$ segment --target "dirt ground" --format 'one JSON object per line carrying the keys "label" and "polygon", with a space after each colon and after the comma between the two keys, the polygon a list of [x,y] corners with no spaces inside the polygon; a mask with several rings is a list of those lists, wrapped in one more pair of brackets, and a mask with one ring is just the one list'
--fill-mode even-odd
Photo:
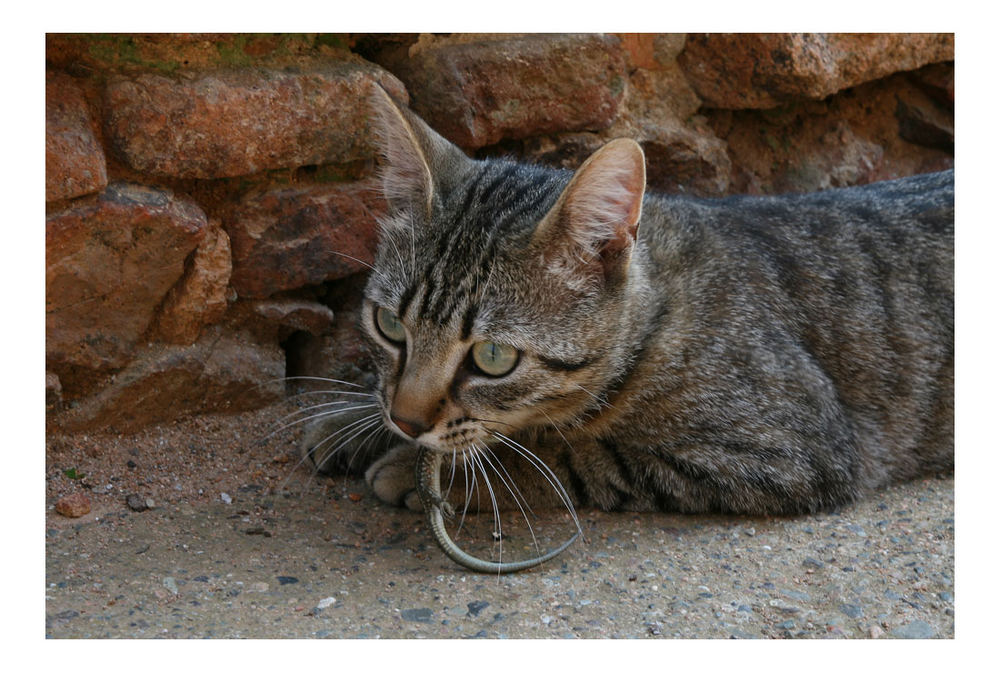
{"label": "dirt ground", "polygon": [[[954,638],[954,494],[952,477],[932,477],[887,489],[838,512],[790,518],[615,514],[586,510],[578,512],[584,536],[560,557],[532,571],[500,577],[471,573],[449,561],[432,542],[421,515],[379,504],[359,479],[315,477],[297,463],[294,427],[265,439],[279,412],[272,410],[238,416],[203,417],[130,435],[54,434],[47,438],[45,542],[45,634],[47,638],[363,638],[430,639],[476,638],[801,639]],[[532,523],[545,548],[572,532],[566,512],[543,512]],[[56,513],[55,502],[71,493],[86,493],[91,512],[75,519]],[[490,539],[492,523],[481,517],[468,520],[464,540]],[[505,559],[526,546],[508,526]]]}

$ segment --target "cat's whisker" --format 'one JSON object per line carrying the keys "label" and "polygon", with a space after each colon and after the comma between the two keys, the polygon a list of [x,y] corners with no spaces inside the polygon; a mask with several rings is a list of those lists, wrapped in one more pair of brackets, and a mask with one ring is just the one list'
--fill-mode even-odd
{"label": "cat's whisker", "polygon": [[[350,423],[343,426],[323,439],[310,449],[310,454],[313,454],[326,444],[330,442],[340,434],[351,430],[360,424],[368,425],[378,423],[381,419],[381,413],[377,412],[355,420]],[[330,451],[330,455],[336,450],[340,448],[345,440],[342,438],[334,448]]]}
{"label": "cat's whisker", "polygon": [[387,240],[394,250],[397,258],[400,264],[400,267],[403,273],[409,273],[404,262],[397,246],[394,240],[394,237],[390,235],[385,237],[385,240]]}
{"label": "cat's whisker", "polygon": [[[369,441],[373,435],[376,434],[381,422],[381,414],[374,414],[359,420],[362,424],[354,433],[338,441],[337,445],[330,449],[326,454],[322,464],[317,464],[315,469],[310,476],[310,480],[318,473],[330,458],[344,446],[348,444],[363,433],[369,433],[367,438],[358,444]],[[325,439],[320,445],[328,440]]]}
{"label": "cat's whisker", "polygon": [[542,414],[548,421],[551,426],[561,438],[568,448],[572,451],[573,447],[572,445],[563,433],[556,422],[547,414],[543,410],[539,409]]}
{"label": "cat's whisker", "polygon": [[300,381],[317,381],[327,383],[332,383],[349,386],[349,387],[366,389],[366,386],[351,382],[342,380],[325,377],[314,376],[296,375],[297,376],[277,377],[265,381],[265,383]]}
{"label": "cat's whisker", "polygon": [[[462,454],[463,475],[465,482],[465,500],[463,510],[456,531],[456,533],[461,531],[470,505],[473,492],[475,492],[477,499],[477,512],[478,510],[478,485],[475,470],[475,466],[469,453],[469,451]],[[470,451],[475,452],[475,446]],[[471,471],[471,481],[469,477]]]}
{"label": "cat's whisker", "polygon": [[590,396],[595,400],[603,407],[614,409],[614,407],[607,399],[597,395],[577,383],[573,383],[574,386]]}
{"label": "cat's whisker", "polygon": [[[488,447],[484,446],[481,456],[493,469],[504,485],[510,493],[515,503],[519,509],[528,527],[531,538],[536,550],[541,551],[533,528],[529,519],[528,512],[533,513],[530,507],[517,486],[504,466],[497,456]],[[491,460],[487,454],[492,455],[494,460]]]}
{"label": "cat's whisker", "polygon": [[317,419],[335,416],[354,411],[375,408],[379,406],[373,403],[371,404],[363,404],[349,407],[345,407],[320,413],[312,414],[283,425],[277,428],[263,437],[260,441],[265,441],[274,435],[297,425]]}
{"label": "cat's whisker", "polygon": [[453,449],[451,456],[451,464],[448,484],[443,493],[443,497],[447,498],[454,483],[454,479],[456,474],[457,449]]}
{"label": "cat's whisker", "polygon": [[[355,448],[347,462],[346,467],[346,472],[349,473],[359,453],[371,442],[381,434],[385,434],[390,432],[383,422],[362,442],[359,443]],[[345,474],[345,484],[347,479],[347,474]]]}
{"label": "cat's whisker", "polygon": [[[307,420],[324,416],[327,412],[316,414],[311,412],[320,409],[326,409],[332,411],[335,406],[344,409],[345,405],[351,405],[350,409],[363,408],[373,405],[368,404],[357,406],[357,400],[336,400],[331,402],[325,402],[298,408],[286,414],[275,421],[275,423],[283,423],[288,420],[298,416],[303,416],[300,420]],[[290,426],[285,426],[278,429],[283,429]]]}
{"label": "cat's whisker", "polygon": [[361,264],[373,272],[378,275],[385,275],[382,271],[378,269],[371,264],[355,257],[333,250],[329,250],[330,253],[346,258]]}
{"label": "cat's whisker", "polygon": [[[375,413],[356,420],[333,433],[305,451],[297,463],[293,466],[285,480],[282,483],[279,490],[283,490],[294,473],[305,464],[306,460],[312,459],[315,465],[315,454],[323,445],[332,440],[340,433],[353,427],[361,423],[369,422],[365,429],[371,428],[371,424],[378,423],[382,413]],[[329,452],[328,457],[333,455],[334,452],[339,449],[339,445]],[[322,466],[317,464],[313,474]],[[320,414],[315,417],[321,417],[329,414]],[[376,405],[367,405],[371,407]]]}
{"label": "cat's whisker", "polygon": [[288,399],[293,399],[313,395],[320,395],[333,396],[342,395],[359,397],[375,398],[374,393],[368,393],[353,391],[323,390],[310,390],[308,391],[304,391],[288,396]]}
{"label": "cat's whisker", "polygon": [[577,528],[582,534],[582,528],[571,499],[561,482],[555,474],[539,457],[522,445],[501,433],[493,431],[493,435],[509,447],[527,459],[529,463],[539,471],[556,493],[569,512]]}
{"label": "cat's whisker", "polygon": [[477,452],[473,456],[473,460],[479,463],[479,467],[482,473],[484,482],[489,493],[493,511],[495,527],[494,535],[498,548],[498,563],[502,563],[503,555],[503,536],[501,519],[498,504],[494,490],[482,461],[482,455]]}

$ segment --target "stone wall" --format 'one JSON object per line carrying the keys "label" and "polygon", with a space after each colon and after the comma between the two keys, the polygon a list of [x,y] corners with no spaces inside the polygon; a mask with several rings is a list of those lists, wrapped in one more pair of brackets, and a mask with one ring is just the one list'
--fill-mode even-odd
{"label": "stone wall", "polygon": [[629,135],[646,150],[650,188],[701,195],[803,191],[863,183],[950,167],[953,163],[953,35],[211,35],[48,35],[46,54],[46,379],[48,420],[66,429],[110,428],[125,431],[187,415],[261,407],[285,396],[285,375],[310,374],[362,378],[368,368],[352,324],[367,264],[373,256],[376,218],[385,206],[374,191],[375,151],[366,93],[376,81],[410,106],[447,137],[475,156],[507,155],[572,168],[608,139]]}

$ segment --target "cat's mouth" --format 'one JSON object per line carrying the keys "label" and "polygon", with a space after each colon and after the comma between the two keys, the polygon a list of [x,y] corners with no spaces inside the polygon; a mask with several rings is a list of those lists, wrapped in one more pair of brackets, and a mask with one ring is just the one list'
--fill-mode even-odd
{"label": "cat's mouth", "polygon": [[385,414],[384,421],[387,427],[405,440],[435,452],[459,455],[475,450],[493,442],[492,432],[477,420],[467,416],[462,416],[446,421],[440,421],[428,428],[419,428],[418,432],[411,424],[401,423],[390,414]]}

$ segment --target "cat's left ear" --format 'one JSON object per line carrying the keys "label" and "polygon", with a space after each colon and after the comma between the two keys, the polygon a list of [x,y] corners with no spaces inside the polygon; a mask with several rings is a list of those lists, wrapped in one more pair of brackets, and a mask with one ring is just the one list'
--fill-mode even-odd
{"label": "cat's left ear", "polygon": [[533,236],[533,242],[542,249],[551,269],[567,277],[573,286],[590,286],[603,275],[605,281],[621,278],[627,269],[636,238],[645,186],[645,160],[641,147],[633,140],[624,138],[611,141],[590,156],[578,170],[553,207],[538,226]]}

